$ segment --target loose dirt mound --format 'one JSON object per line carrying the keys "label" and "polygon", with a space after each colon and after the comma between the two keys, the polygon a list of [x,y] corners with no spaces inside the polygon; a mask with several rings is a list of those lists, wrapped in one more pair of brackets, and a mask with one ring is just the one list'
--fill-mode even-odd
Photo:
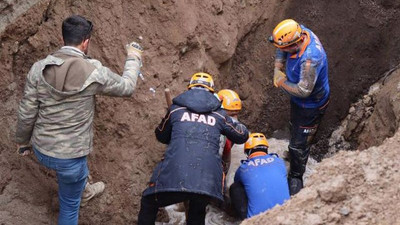
{"label": "loose dirt mound", "polygon": [[340,152],[332,158],[324,159],[317,167],[314,174],[309,178],[306,188],[301,191],[288,202],[281,207],[277,207],[266,213],[243,222],[243,225],[251,225],[265,224],[278,225],[305,224],[309,225],[346,224],[350,225],[357,224],[374,224],[391,225],[400,223],[400,215],[398,212],[400,205],[400,186],[398,185],[400,181],[400,169],[398,149],[400,148],[400,131],[397,131],[395,136],[386,140],[380,147],[372,147],[364,151],[344,152]]}

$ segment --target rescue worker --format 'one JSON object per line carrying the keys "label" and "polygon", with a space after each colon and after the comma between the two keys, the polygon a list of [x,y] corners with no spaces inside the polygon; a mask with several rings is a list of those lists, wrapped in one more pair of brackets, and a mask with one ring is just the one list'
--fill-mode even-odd
{"label": "rescue worker", "polygon": [[219,150],[219,139],[221,134],[226,136],[234,143],[244,143],[248,137],[247,128],[238,121],[234,122],[221,107],[221,103],[214,95],[214,82],[211,75],[201,72],[193,75],[188,86],[188,90],[173,99],[173,104],[155,131],[158,141],[168,145],[163,158],[154,170],[147,189],[144,190],[141,202],[141,207],[138,218],[138,225],[154,224],[159,207],[162,207],[180,202],[189,201],[189,206],[187,220],[187,224],[205,224],[206,205],[211,201],[223,202],[224,177]]}
{"label": "rescue worker", "polygon": [[[226,111],[227,115],[231,117],[234,121],[238,119],[238,115],[240,111],[242,108],[242,104],[240,98],[238,94],[232,90],[228,89],[223,89],[218,92],[218,96],[221,101],[222,108]],[[220,142],[220,154],[222,157],[224,171],[225,175],[228,173],[231,161],[231,150],[233,146],[233,143],[223,135],[221,135]]]}
{"label": "rescue worker", "polygon": [[[316,132],[329,103],[330,90],[328,78],[328,63],[326,54],[322,45],[318,38],[311,30],[291,19],[287,19],[279,23],[275,28],[269,39],[272,44],[277,47],[276,52],[273,82],[275,87],[279,87],[290,95],[291,108],[290,115],[290,139],[288,148],[290,157],[290,169],[288,179],[291,196],[297,193],[303,188],[303,177],[310,152],[310,147]],[[286,69],[282,70],[285,64]]]}
{"label": "rescue worker", "polygon": [[[136,86],[137,77],[140,72],[142,49],[137,43],[133,42],[126,46],[127,56],[122,77],[114,73],[98,61],[87,56],[90,43],[93,26],[90,21],[79,15],[74,15],[65,19],[62,24],[62,33],[64,45],[61,49],[34,64],[31,68],[27,76],[24,94],[19,106],[18,119],[16,131],[16,141],[19,154],[23,156],[29,155],[31,148],[41,164],[56,171],[58,186],[59,210],[58,225],[71,225],[78,224],[79,208],[82,196],[86,201],[104,190],[104,183],[98,183],[94,185],[87,185],[88,170],[87,163],[87,156],[93,149],[93,121],[95,110],[95,95],[100,94],[112,96],[131,96]],[[86,185],[88,193],[81,196]]]}
{"label": "rescue worker", "polygon": [[277,204],[281,205],[290,198],[287,180],[287,174],[285,165],[283,160],[279,158],[277,154],[268,154],[268,149],[269,145],[265,136],[261,133],[251,133],[245,145],[245,153],[247,156],[247,160],[242,160],[241,165],[236,172],[234,182],[230,188],[230,194],[232,205],[234,209],[241,219],[249,218],[272,208]]}

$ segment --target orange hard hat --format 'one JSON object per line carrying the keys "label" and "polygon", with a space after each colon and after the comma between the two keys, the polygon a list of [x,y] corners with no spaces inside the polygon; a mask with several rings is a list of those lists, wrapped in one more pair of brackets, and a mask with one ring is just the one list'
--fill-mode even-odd
{"label": "orange hard hat", "polygon": [[302,31],[301,27],[297,22],[292,19],[287,19],[282,21],[277,25],[273,31],[272,36],[270,36],[269,41],[273,43],[276,47],[281,48],[283,48],[298,42],[302,39],[301,36]]}
{"label": "orange hard hat", "polygon": [[212,77],[210,74],[202,72],[197,73],[193,74],[188,86],[188,89],[192,88],[190,87],[194,87],[198,86],[203,87],[211,91],[212,92],[214,92],[214,82]]}
{"label": "orange hard hat", "polygon": [[222,102],[222,108],[227,109],[225,110],[237,111],[242,109],[242,103],[240,99],[238,94],[232,90],[228,89],[223,89],[218,92],[218,95],[219,97]]}
{"label": "orange hard hat", "polygon": [[257,146],[262,146],[269,147],[269,144],[264,134],[260,133],[251,133],[246,143],[245,144],[245,151],[251,149],[255,148]]}

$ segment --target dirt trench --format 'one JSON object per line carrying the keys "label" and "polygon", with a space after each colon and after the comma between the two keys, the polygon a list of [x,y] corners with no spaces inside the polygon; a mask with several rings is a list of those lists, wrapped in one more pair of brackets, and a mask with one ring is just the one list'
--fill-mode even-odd
{"label": "dirt trench", "polygon": [[330,105],[320,127],[316,138],[318,142],[312,152],[313,158],[322,159],[328,148],[328,139],[334,129],[339,125],[341,120],[347,115],[350,104],[368,92],[370,86],[384,76],[385,72],[397,66],[400,59],[400,54],[397,53],[400,47],[399,30],[395,28],[400,24],[399,10],[400,2],[396,1],[319,1],[308,0],[304,1],[279,1],[266,22],[259,25],[251,34],[244,37],[239,44],[234,56],[223,68],[221,74],[228,83],[228,87],[238,91],[245,100],[244,105],[245,109],[242,118],[252,129],[262,131],[270,135],[277,130],[283,130],[287,132],[289,112],[288,97],[272,85],[273,59],[273,48],[265,40],[275,25],[284,18],[293,18],[313,30],[318,36],[327,52],[329,64],[329,76],[331,91]]}
{"label": "dirt trench", "polygon": [[[34,157],[20,158],[15,154],[13,141],[18,103],[21,97],[26,74],[34,62],[57,49],[61,44],[60,26],[63,19],[72,14],[81,14],[93,21],[95,26],[89,54],[115,71],[121,72],[124,58],[123,45],[132,40],[140,41],[145,49],[143,70],[146,81],[139,81],[137,89],[133,98],[121,98],[97,97],[95,128],[95,150],[89,157],[89,166],[94,180],[104,180],[107,188],[104,194],[80,211],[80,224],[135,224],[141,194],[156,162],[160,160],[165,147],[155,141],[153,130],[165,112],[163,89],[169,86],[174,96],[184,91],[189,78],[195,72],[204,70],[214,75],[217,89],[228,88],[236,90],[244,101],[244,109],[239,118],[252,130],[264,132],[271,136],[275,130],[286,130],[288,117],[288,99],[281,91],[272,87],[273,48],[265,41],[275,25],[282,19],[293,18],[309,27],[319,36],[328,54],[330,66],[331,102],[318,137],[319,141],[313,154],[320,159],[326,151],[328,136],[347,114],[349,106],[389,69],[397,64],[400,58],[400,32],[397,28],[400,22],[399,9],[400,3],[382,0],[339,1],[335,2],[307,0],[302,1],[214,0],[199,1],[159,0],[113,1],[47,0],[39,1],[23,12],[19,11],[18,2],[4,1],[0,2],[0,12],[16,13],[7,17],[7,24],[0,34],[1,47],[0,58],[1,125],[5,130],[0,137],[0,224],[55,224],[57,214],[56,187],[54,174],[39,166]],[[150,88],[156,89],[154,94]]]}

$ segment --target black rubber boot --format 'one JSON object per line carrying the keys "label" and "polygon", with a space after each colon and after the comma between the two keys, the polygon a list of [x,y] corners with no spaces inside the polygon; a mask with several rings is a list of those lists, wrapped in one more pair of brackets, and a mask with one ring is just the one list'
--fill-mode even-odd
{"label": "black rubber boot", "polygon": [[290,177],[288,177],[288,179],[289,191],[291,196],[297,194],[303,187],[303,182],[302,178]]}
{"label": "black rubber boot", "polygon": [[309,147],[303,148],[297,148],[290,146],[289,145],[290,162],[290,166],[289,177],[299,178],[303,178],[302,177],[306,169],[306,165],[309,157],[310,149]]}
{"label": "black rubber boot", "polygon": [[288,176],[288,183],[289,187],[290,195],[294,195],[298,193],[303,187],[303,180],[302,178],[304,173],[306,169],[306,165],[308,160],[310,149],[308,148],[303,149],[299,148],[296,148],[289,146],[290,162],[290,170]]}

